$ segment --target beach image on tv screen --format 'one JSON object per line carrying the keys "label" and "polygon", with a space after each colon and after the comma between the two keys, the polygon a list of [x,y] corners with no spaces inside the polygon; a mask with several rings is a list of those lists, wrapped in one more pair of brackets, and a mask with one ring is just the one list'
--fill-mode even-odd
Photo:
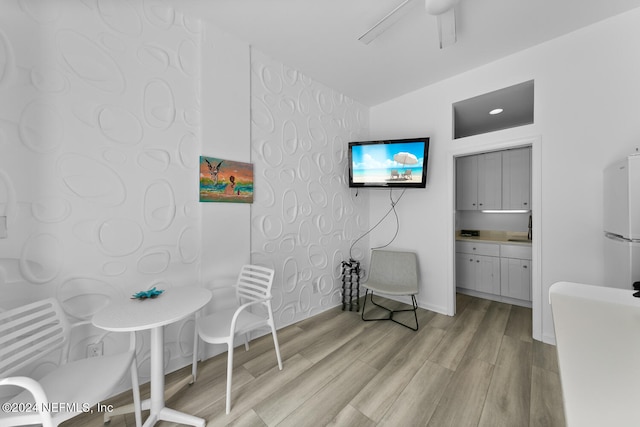
{"label": "beach image on tv screen", "polygon": [[420,183],[422,179],[424,158],[425,142],[409,142],[405,143],[352,145],[352,182],[357,183],[369,184],[382,183]]}

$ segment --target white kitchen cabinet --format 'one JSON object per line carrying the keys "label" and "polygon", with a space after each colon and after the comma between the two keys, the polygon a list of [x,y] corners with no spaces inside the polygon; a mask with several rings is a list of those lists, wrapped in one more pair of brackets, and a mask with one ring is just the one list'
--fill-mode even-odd
{"label": "white kitchen cabinet", "polygon": [[501,290],[500,273],[499,245],[483,243],[463,242],[456,242],[456,282],[457,287],[464,289],[491,294],[500,295]]}
{"label": "white kitchen cabinet", "polygon": [[507,150],[502,152],[502,209],[531,209],[531,147]]}
{"label": "white kitchen cabinet", "polygon": [[456,253],[456,281],[457,287],[470,290],[475,290],[476,286],[475,273],[476,269],[475,262],[475,256],[470,254],[462,253]]}
{"label": "white kitchen cabinet", "polygon": [[531,267],[531,246],[517,245],[501,245],[500,251],[501,253],[501,295],[507,297],[527,301],[531,301],[531,280],[532,276]]}
{"label": "white kitchen cabinet", "polygon": [[457,158],[456,163],[456,205],[458,210],[477,210],[478,184],[477,186],[478,174],[478,165],[477,156],[466,156]]}
{"label": "white kitchen cabinet", "polygon": [[472,295],[509,303],[530,306],[531,296],[531,267],[532,249],[530,245],[478,242],[466,240],[457,240],[456,245],[456,287],[464,293],[468,291]]}
{"label": "white kitchen cabinet", "polygon": [[492,294],[499,295],[501,292],[500,265],[500,258],[495,257],[478,255],[476,261],[476,291]]}
{"label": "white kitchen cabinet", "polygon": [[502,205],[502,155],[500,151],[478,155],[478,210],[489,209],[501,209]]}
{"label": "white kitchen cabinet", "polygon": [[460,157],[456,161],[456,206],[458,210],[468,210],[501,209],[502,205],[502,156],[501,152],[483,153],[482,154]]}
{"label": "white kitchen cabinet", "polygon": [[501,258],[501,295],[506,297],[529,301],[531,300],[531,260],[507,258]]}

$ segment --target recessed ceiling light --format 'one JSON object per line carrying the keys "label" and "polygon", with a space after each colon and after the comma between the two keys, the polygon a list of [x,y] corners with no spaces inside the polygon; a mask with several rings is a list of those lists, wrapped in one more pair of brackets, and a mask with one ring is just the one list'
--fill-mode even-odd
{"label": "recessed ceiling light", "polygon": [[503,112],[503,109],[501,108],[497,108],[492,110],[488,113],[491,115],[495,115],[499,114]]}

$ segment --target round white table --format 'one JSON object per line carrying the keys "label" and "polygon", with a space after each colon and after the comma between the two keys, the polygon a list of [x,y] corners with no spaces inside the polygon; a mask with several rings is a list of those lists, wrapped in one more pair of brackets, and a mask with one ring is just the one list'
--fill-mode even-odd
{"label": "round white table", "polygon": [[104,330],[120,332],[138,331],[150,329],[151,333],[150,351],[151,365],[150,379],[151,385],[151,395],[149,401],[143,402],[143,409],[150,409],[150,414],[143,426],[152,426],[158,421],[162,420],[189,425],[204,427],[207,422],[203,419],[165,407],[164,386],[164,326],[182,319],[192,314],[200,309],[210,301],[212,294],[208,289],[187,286],[167,289],[156,298],[143,300],[124,298],[113,301],[93,317],[92,321],[93,325]]}

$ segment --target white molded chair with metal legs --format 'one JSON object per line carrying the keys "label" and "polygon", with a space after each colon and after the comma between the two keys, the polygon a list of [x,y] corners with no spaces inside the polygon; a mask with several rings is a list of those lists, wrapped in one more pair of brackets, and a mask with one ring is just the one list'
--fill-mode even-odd
{"label": "white molded chair with metal legs", "polygon": [[[71,325],[56,299],[50,298],[0,312],[0,387],[13,386],[23,390],[2,406],[8,410],[0,411],[0,426],[20,426],[40,423],[45,427],[52,427],[81,413],[93,410],[96,404],[111,396],[127,371],[131,373],[135,418],[137,427],[141,425],[141,411],[135,352],[135,334],[131,333],[129,350],[113,354],[67,362],[72,327],[90,323],[85,321]],[[15,374],[48,356],[56,355],[60,352],[60,364],[39,380],[24,376],[8,376]],[[46,365],[51,364],[47,358]]]}
{"label": "white molded chair with metal legs", "polygon": [[[419,329],[417,314],[418,307],[416,297],[419,291],[418,278],[418,267],[417,256],[414,252],[381,250],[372,250],[368,279],[363,284],[365,294],[362,312],[362,320],[369,321],[390,320],[415,331]],[[374,292],[396,296],[410,295],[412,307],[408,309],[392,309],[384,306],[374,301]],[[370,318],[364,317],[368,293],[371,292],[371,303],[387,312],[387,316],[380,318]],[[413,311],[415,325],[399,321],[393,315],[397,313]]]}
{"label": "white molded chair with metal legs", "polygon": [[[230,413],[231,403],[231,392],[233,361],[234,341],[235,335],[244,335],[245,349],[248,350],[248,334],[252,331],[266,327],[270,327],[273,339],[279,369],[282,370],[282,364],[270,300],[272,297],[271,293],[274,277],[274,270],[265,267],[253,265],[244,265],[241,270],[235,286],[236,297],[238,306],[196,318],[192,372],[193,380],[196,381],[198,354],[198,337],[207,343],[216,344],[226,344],[228,348],[226,400],[226,413]],[[254,308],[262,309],[262,314]]]}

